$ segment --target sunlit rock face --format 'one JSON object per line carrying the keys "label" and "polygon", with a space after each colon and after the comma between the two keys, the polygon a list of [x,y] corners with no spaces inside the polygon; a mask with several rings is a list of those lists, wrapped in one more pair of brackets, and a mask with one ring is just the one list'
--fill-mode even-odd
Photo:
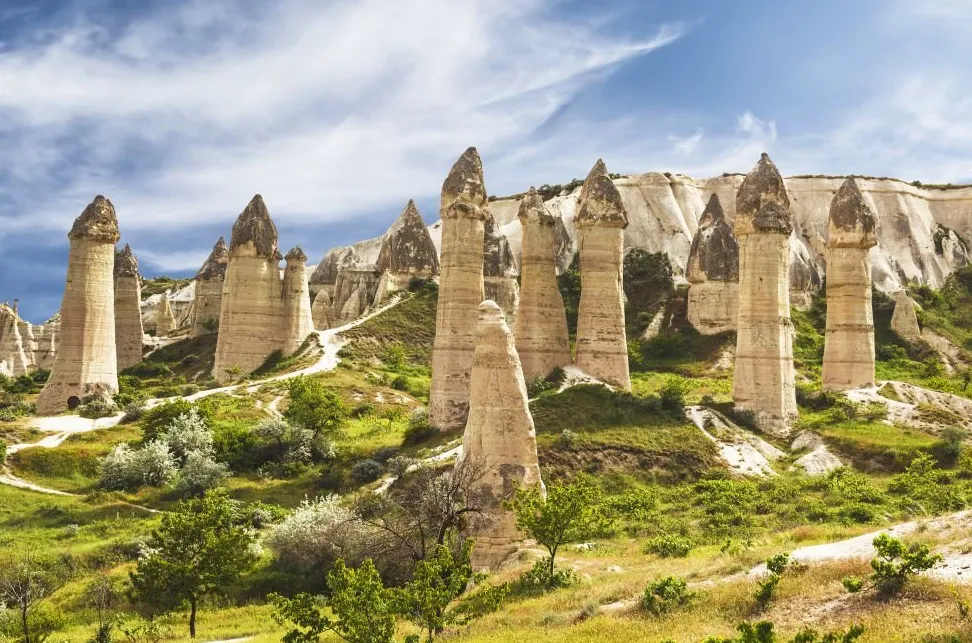
{"label": "sunlit rock face", "polygon": [[293,354],[314,330],[306,269],[307,256],[300,247],[296,246],[285,255],[286,267],[284,273],[283,282],[284,325],[282,331],[282,351],[286,354]]}
{"label": "sunlit rock face", "polygon": [[520,290],[517,278],[518,270],[509,241],[497,228],[492,217],[488,216],[484,222],[484,296],[488,299],[495,301],[503,310],[508,322],[512,323],[515,318],[519,304]]}
{"label": "sunlit rock face", "polygon": [[891,326],[892,330],[905,340],[913,342],[921,340],[921,332],[917,318],[916,305],[913,299],[909,296],[905,290],[901,290],[896,293],[895,298],[895,306],[891,322]]}
{"label": "sunlit rock face", "polygon": [[116,252],[114,267],[114,306],[117,368],[119,372],[139,363],[142,359],[143,331],[141,308],[141,280],[138,268],[138,261],[127,243],[121,251]]}
{"label": "sunlit rock face", "polygon": [[877,243],[876,232],[876,220],[853,178],[849,178],[841,187],[831,204],[830,213],[826,291],[827,301],[826,336],[822,372],[822,387],[829,390],[843,390],[873,385],[875,378],[875,358],[870,251]]}
{"label": "sunlit rock face", "polygon": [[212,334],[218,327],[221,304],[222,292],[229,252],[222,235],[214,246],[210,254],[195,276],[194,308],[192,336],[196,337],[207,334]]}
{"label": "sunlit rock face", "polygon": [[19,316],[17,300],[11,305],[7,303],[0,303],[0,373],[12,377],[16,377],[37,369],[52,369],[59,339],[60,321],[59,313],[41,325],[34,325]]}
{"label": "sunlit rock face", "polygon": [[317,294],[312,303],[312,318],[315,329],[320,330],[325,330],[331,327],[331,298],[329,294],[326,290],[320,290]]}
{"label": "sunlit rock face", "polygon": [[170,301],[171,291],[166,291],[160,298],[156,307],[155,318],[156,325],[155,329],[157,337],[165,337],[171,334],[177,327]]}
{"label": "sunlit rock face", "polygon": [[717,195],[712,193],[703,213],[690,250],[686,273],[689,284],[687,315],[690,323],[702,334],[715,334],[735,329],[738,314],[739,251],[737,242]]}
{"label": "sunlit rock face", "polygon": [[86,396],[109,398],[118,392],[114,302],[114,282],[115,246],[120,237],[115,209],[109,200],[99,194],[75,221],[69,234],[70,246],[66,284],[61,309],[60,341],[50,377],[35,403],[39,415],[52,415],[77,406]]}

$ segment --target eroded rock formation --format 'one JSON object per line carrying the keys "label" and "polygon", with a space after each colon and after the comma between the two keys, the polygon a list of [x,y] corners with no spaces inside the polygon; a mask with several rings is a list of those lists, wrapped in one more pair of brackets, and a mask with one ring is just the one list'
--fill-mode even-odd
{"label": "eroded rock formation", "polygon": [[331,298],[329,294],[326,290],[320,290],[317,294],[312,304],[312,318],[315,329],[320,330],[324,330],[331,327]]}
{"label": "eroded rock formation", "polygon": [[483,467],[485,475],[481,482],[488,488],[492,515],[488,523],[475,528],[474,567],[495,567],[516,550],[516,545],[523,537],[517,529],[513,513],[502,507],[502,501],[510,496],[517,487],[531,487],[542,484],[538,460],[534,422],[529,409],[524,376],[514,343],[513,335],[505,322],[503,310],[494,302],[485,300],[478,308],[479,314],[470,388],[468,416],[463,437],[463,459],[473,466]]}
{"label": "eroded rock formation", "polygon": [[123,249],[115,253],[114,268],[114,311],[117,367],[119,372],[138,364],[142,359],[143,336],[144,332],[141,314],[141,282],[137,260],[127,243]]}
{"label": "eroded rock formation", "polygon": [[687,314],[689,322],[702,334],[715,334],[735,329],[738,315],[739,263],[739,251],[738,244],[717,195],[712,193],[699,222],[699,227],[693,239],[686,270],[686,277],[690,283]]}
{"label": "eroded rock formation", "polygon": [[21,318],[18,312],[18,304],[15,299],[13,306],[6,303],[0,303],[0,374],[16,377],[38,369],[51,369],[57,352],[60,317],[58,313],[43,324],[35,325]]}
{"label": "eroded rock formation", "polygon": [[736,356],[733,383],[733,398],[738,407],[754,412],[762,429],[781,434],[788,433],[789,420],[798,413],[796,406],[792,341],[793,329],[790,316],[789,281],[789,241],[792,230],[788,198],[782,178],[768,155],[764,153],[755,167],[744,179],[737,194],[734,230],[739,246],[739,307]]}
{"label": "eroded rock formation", "polygon": [[517,312],[515,327],[516,347],[521,361],[524,377],[529,380],[538,376],[545,376],[555,369],[570,364],[571,359],[566,312],[556,277],[556,219],[552,216],[535,189],[531,188],[527,196],[520,203],[518,215],[523,231],[521,267],[521,303]]}
{"label": "eroded rock formation", "polygon": [[192,337],[213,333],[218,329],[223,285],[228,259],[228,249],[222,235],[213,248],[209,256],[195,276],[194,307]]}
{"label": "eroded rock formation", "polygon": [[575,363],[584,372],[605,382],[629,390],[630,384],[624,314],[623,273],[623,237],[628,221],[625,209],[617,189],[609,177],[603,161],[599,159],[586,178],[581,195],[576,220],[580,239],[579,248],[582,286],[578,314]]}
{"label": "eroded rock formation", "polygon": [[430,399],[430,424],[444,430],[464,427],[467,417],[473,354],[475,350],[478,307],[484,297],[484,222],[489,215],[481,160],[475,148],[471,147],[455,162],[441,189],[442,245],[440,265],[441,274],[436,317],[436,332],[433,351]]}
{"label": "eroded rock formation", "polygon": [[834,197],[830,209],[826,290],[827,300],[826,334],[822,373],[822,387],[829,390],[843,390],[873,385],[875,378],[875,358],[870,251],[877,243],[875,218],[853,178],[848,178]]}
{"label": "eroded rock formation", "polygon": [[297,350],[314,330],[306,270],[307,257],[300,247],[296,246],[285,255],[286,264],[283,280],[283,300],[285,307],[284,329],[283,345],[282,349],[285,354],[291,354]]}
{"label": "eroded rock formation", "polygon": [[380,274],[374,264],[353,264],[343,268],[339,271],[335,285],[331,309],[332,313],[332,326],[340,326],[351,322],[358,318],[366,312],[374,301],[379,288]]}
{"label": "eroded rock formation", "polygon": [[37,399],[36,406],[38,415],[52,415],[77,406],[85,398],[91,396],[109,398],[118,392],[113,283],[115,246],[120,237],[115,209],[108,199],[98,194],[75,221],[69,234],[70,246],[65,292],[62,299],[60,341],[50,377]]}
{"label": "eroded rock formation", "polygon": [[484,257],[483,268],[485,297],[497,303],[503,310],[508,320],[512,321],[515,317],[519,303],[520,294],[517,280],[518,270],[509,241],[497,228],[493,217],[488,215],[484,222]]}
{"label": "eroded rock formation", "polygon": [[916,305],[913,299],[909,296],[905,290],[900,290],[895,295],[895,306],[891,322],[891,329],[903,339],[913,342],[921,340],[922,336],[917,317],[916,309]]}
{"label": "eroded rock formation", "polygon": [[172,333],[176,328],[176,323],[170,303],[170,291],[166,291],[162,295],[157,304],[155,316],[156,332],[156,337],[165,337]]}
{"label": "eroded rock formation", "polygon": [[377,294],[382,298],[387,293],[405,289],[412,278],[430,279],[439,275],[439,261],[437,253],[425,223],[414,202],[410,199],[404,210],[382,237],[380,249],[376,262],[376,268],[385,281],[384,288]]}

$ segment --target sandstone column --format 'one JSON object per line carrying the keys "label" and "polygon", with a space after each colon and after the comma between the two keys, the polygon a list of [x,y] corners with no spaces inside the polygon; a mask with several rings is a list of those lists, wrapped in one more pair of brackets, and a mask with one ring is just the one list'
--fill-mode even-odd
{"label": "sandstone column", "polygon": [[922,339],[916,312],[916,305],[913,299],[911,299],[906,290],[902,289],[895,294],[895,306],[891,321],[891,327],[894,332],[898,334],[901,338],[911,342],[915,342]]}
{"label": "sandstone column", "polygon": [[756,413],[758,425],[766,430],[783,435],[787,434],[789,420],[796,415],[793,354],[792,346],[793,336],[789,298],[789,239],[792,229],[788,199],[782,177],[768,155],[764,153],[756,166],[745,178],[737,193],[734,232],[739,244],[739,308],[736,356],[733,383],[733,397],[737,406]]}
{"label": "sandstone column", "polygon": [[483,298],[484,221],[489,214],[481,160],[476,149],[470,146],[455,163],[442,187],[440,213],[443,222],[440,265],[440,281],[436,319],[436,333],[433,350],[430,402],[430,424],[442,430],[458,429],[465,425],[468,409],[469,389],[476,333],[477,309]]}
{"label": "sandstone column", "polygon": [[522,244],[520,304],[515,323],[516,346],[520,357],[524,376],[527,380],[548,375],[552,370],[571,364],[571,358],[566,313],[562,297],[557,284],[555,246],[556,219],[549,211],[535,189],[531,187],[526,197],[520,202],[518,216],[523,229]]}
{"label": "sandstone column", "polygon": [[36,402],[37,414],[52,415],[77,406],[83,398],[90,396],[109,398],[118,392],[114,308],[113,281],[115,246],[120,236],[114,207],[108,199],[99,194],[75,221],[69,234],[70,244],[66,285],[61,308],[60,342],[50,377]]}
{"label": "sandstone column", "polygon": [[875,354],[872,303],[872,286],[869,250],[877,244],[875,216],[867,205],[854,179],[849,177],[839,189],[831,204],[829,215],[829,230],[826,286],[827,304],[826,333],[822,372],[822,387],[828,390],[843,390],[873,385],[875,381]]}
{"label": "sandstone column", "polygon": [[21,331],[21,322],[16,307],[12,308],[5,302],[0,305],[0,373],[8,376],[15,377],[25,374],[34,366],[32,356],[28,350],[28,344]]}
{"label": "sandstone column", "polygon": [[212,249],[211,253],[195,276],[194,313],[192,337],[196,337],[207,334],[212,334],[218,328],[223,284],[228,258],[228,250],[222,235]]}
{"label": "sandstone column", "polygon": [[624,313],[623,274],[623,233],[628,224],[627,215],[619,193],[609,176],[603,161],[599,159],[586,178],[581,192],[575,224],[578,230],[581,279],[581,296],[578,309],[575,364],[584,372],[605,382],[629,390],[630,386]]}
{"label": "sandstone column", "polygon": [[484,297],[497,303],[504,312],[509,323],[513,323],[519,305],[520,297],[515,260],[507,237],[498,230],[494,219],[489,213],[484,221]]}
{"label": "sandstone column", "polygon": [[283,297],[285,320],[283,354],[286,356],[294,353],[314,330],[306,269],[307,256],[300,247],[296,246],[285,255],[286,265],[283,280]]}
{"label": "sandstone column", "polygon": [[703,212],[690,250],[686,273],[689,283],[687,316],[690,323],[702,334],[716,334],[735,329],[738,315],[739,248],[717,195],[713,192]]}
{"label": "sandstone column", "polygon": [[233,228],[221,300],[220,322],[213,377],[219,382],[224,382],[234,374],[247,374],[260,367],[274,351],[282,348],[281,335],[283,326],[282,301],[282,286],[278,264],[280,256],[277,246],[277,230],[260,195],[256,195],[238,218]]}
{"label": "sandstone column", "polygon": [[325,330],[331,327],[331,297],[325,289],[320,289],[315,297],[312,306],[312,318],[315,329],[320,330]]}
{"label": "sandstone column", "polygon": [[516,528],[514,514],[503,508],[501,502],[512,494],[515,488],[542,485],[538,460],[534,422],[529,409],[524,376],[514,343],[513,335],[507,325],[501,308],[494,302],[488,300],[479,305],[479,316],[470,390],[468,419],[463,437],[462,459],[473,466],[484,467],[485,477],[481,480],[488,490],[492,505],[490,520],[474,527],[475,546],[472,563],[477,567],[495,567],[516,550],[516,543],[524,538]]}
{"label": "sandstone column", "polygon": [[117,367],[118,371],[122,371],[141,362],[144,332],[141,314],[141,289],[137,258],[133,254],[128,243],[123,249],[115,254],[114,269],[114,309]]}
{"label": "sandstone column", "polygon": [[167,291],[161,294],[161,298],[156,307],[156,337],[166,337],[175,330],[176,324],[169,299],[170,292]]}

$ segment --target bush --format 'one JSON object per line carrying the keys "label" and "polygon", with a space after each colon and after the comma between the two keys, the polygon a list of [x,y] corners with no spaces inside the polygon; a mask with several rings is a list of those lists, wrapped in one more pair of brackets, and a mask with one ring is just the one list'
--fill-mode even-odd
{"label": "bush", "polygon": [[685,378],[673,375],[666,378],[666,381],[659,391],[659,396],[662,402],[662,406],[667,410],[681,412],[685,404],[684,396],[689,388],[689,383]]}
{"label": "bush", "polygon": [[776,588],[784,572],[789,564],[789,554],[785,553],[781,553],[767,560],[766,565],[770,575],[764,580],[758,583],[755,597],[757,605],[761,608],[765,608],[772,599]]}
{"label": "bush", "polygon": [[0,465],[3,465],[5,463],[7,455],[7,445],[4,440],[0,439]]}
{"label": "bush", "polygon": [[933,567],[943,559],[940,555],[932,555],[927,545],[916,543],[906,547],[903,542],[886,534],[881,534],[872,541],[878,556],[871,560],[871,566],[874,572],[871,578],[874,585],[882,594],[891,595],[898,593],[910,578]]}
{"label": "bush", "polygon": [[196,409],[191,409],[188,413],[177,417],[169,423],[159,438],[164,443],[168,446],[173,455],[182,462],[185,462],[191,453],[199,453],[210,458],[214,452],[213,435],[206,421],[201,417]]}
{"label": "bush", "polygon": [[117,410],[114,404],[99,398],[94,398],[81,404],[77,410],[79,416],[90,419],[96,419],[111,416],[115,414]]}
{"label": "bush", "polygon": [[163,403],[144,412],[140,421],[143,431],[143,442],[149,442],[158,438],[178,417],[189,414],[192,410],[198,410],[205,420],[209,420],[208,414],[203,409],[199,409],[191,402],[181,399],[175,399]]}
{"label": "bush", "polygon": [[187,456],[183,467],[179,473],[176,486],[184,495],[200,495],[221,485],[229,475],[228,468],[226,464],[216,462],[209,453],[197,451],[190,451]]}
{"label": "bush", "polygon": [[380,477],[384,470],[382,464],[374,460],[369,459],[356,462],[351,469],[351,477],[357,484],[366,484],[375,481]]}
{"label": "bush", "polygon": [[420,443],[430,438],[439,434],[438,430],[430,425],[427,408],[418,408],[413,411],[410,417],[409,424],[404,433],[403,445],[412,445]]}
{"label": "bush", "polygon": [[136,450],[125,444],[117,445],[102,461],[100,467],[99,486],[111,490],[125,490],[138,488],[143,485],[162,486],[175,478],[177,471],[176,459],[165,443],[153,441]]}
{"label": "bush", "polygon": [[123,409],[123,415],[121,421],[124,424],[135,422],[140,420],[146,411],[146,406],[144,401],[140,400],[136,400],[126,404]]}
{"label": "bush", "polygon": [[579,583],[579,578],[573,569],[565,567],[555,567],[551,573],[551,563],[549,558],[544,558],[535,562],[534,566],[517,580],[514,588],[517,593],[528,595],[556,589],[569,587]]}
{"label": "bush", "polygon": [[688,604],[696,595],[687,589],[687,584],[685,580],[672,576],[668,576],[649,584],[642,597],[642,604],[644,608],[654,615],[659,616],[673,611]]}
{"label": "bush", "polygon": [[[766,621],[761,621],[756,623],[746,622],[742,623],[736,628],[740,635],[732,638],[716,637],[708,637],[703,643],[784,643],[775,633],[773,623]],[[789,639],[789,643],[853,643],[859,639],[865,631],[861,625],[853,625],[846,630],[833,631],[822,635],[814,629],[803,627],[793,638]]]}
{"label": "bush", "polygon": [[394,456],[387,461],[387,468],[389,473],[397,479],[402,478],[407,474],[409,469],[417,463],[414,459],[403,456]]}
{"label": "bush", "polygon": [[674,557],[679,558],[686,557],[692,549],[693,545],[692,541],[684,537],[673,534],[667,534],[650,539],[645,548],[646,553],[651,553],[664,558]]}
{"label": "bush", "polygon": [[275,553],[278,561],[284,568],[312,572],[319,577],[341,557],[350,564],[358,564],[363,560],[364,552],[368,550],[368,533],[363,523],[359,522],[351,511],[342,505],[339,496],[332,495],[311,500],[305,499],[293,512],[271,530],[266,539],[268,545]]}
{"label": "bush", "polygon": [[849,593],[858,593],[864,588],[864,579],[856,577],[846,577],[842,579],[842,584]]}
{"label": "bush", "polygon": [[284,415],[291,422],[311,431],[315,437],[332,434],[343,426],[348,416],[348,412],[341,398],[333,391],[325,387],[320,380],[302,376],[289,380],[288,387],[290,402]]}

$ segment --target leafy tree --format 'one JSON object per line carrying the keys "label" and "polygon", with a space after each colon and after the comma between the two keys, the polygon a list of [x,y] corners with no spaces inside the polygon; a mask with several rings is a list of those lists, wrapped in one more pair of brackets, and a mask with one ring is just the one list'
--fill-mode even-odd
{"label": "leafy tree", "polygon": [[230,500],[224,491],[210,493],[201,498],[180,502],[175,511],[164,515],[159,528],[152,533],[147,550],[138,561],[136,569],[130,574],[135,596],[164,611],[173,611],[188,606],[190,637],[196,636],[196,618],[199,601],[206,596],[218,593],[252,567],[256,559],[251,549],[256,539],[250,529],[245,525],[236,502]]}
{"label": "leafy tree", "polygon": [[96,612],[98,623],[96,633],[89,643],[112,643],[112,632],[116,623],[114,610],[120,598],[111,579],[106,573],[102,573],[89,585],[85,592],[85,600]]}
{"label": "leafy tree", "polygon": [[441,633],[446,625],[460,620],[463,612],[448,609],[455,599],[463,593],[473,574],[470,560],[473,541],[468,539],[463,543],[458,556],[454,556],[452,549],[444,545],[436,546],[429,557],[417,564],[412,580],[404,586],[394,591],[394,598],[397,611],[427,634],[427,643],[432,643],[435,635]]}
{"label": "leafy tree", "polygon": [[563,544],[589,538],[603,531],[610,523],[605,514],[601,489],[585,477],[572,484],[550,486],[545,492],[539,487],[519,489],[511,504],[516,516],[517,527],[531,536],[549,552],[547,564],[550,581],[554,579],[556,554]]}
{"label": "leafy tree", "polygon": [[62,583],[60,578],[49,569],[36,555],[33,550],[29,549],[17,557],[6,561],[0,561],[0,603],[16,611],[18,623],[17,628],[22,635],[24,643],[41,643],[46,639],[53,629],[49,620],[38,618],[38,609],[42,602],[57,590]]}
{"label": "leafy tree", "polygon": [[872,581],[879,592],[889,595],[898,593],[909,579],[929,569],[942,560],[941,555],[932,555],[927,545],[917,543],[907,546],[901,541],[886,534],[881,534],[872,541],[878,555],[871,562],[871,566],[874,571]]}
{"label": "leafy tree", "polygon": [[321,380],[300,376],[290,380],[288,386],[290,402],[284,414],[288,420],[312,432],[316,440],[319,436],[332,434],[342,427],[348,416],[348,410],[339,396],[331,390],[325,387]]}
{"label": "leafy tree", "polygon": [[674,290],[674,280],[669,256],[664,252],[650,253],[643,249],[634,248],[625,255],[624,260],[623,286],[626,299],[626,325],[632,335],[640,334],[649,324],[652,318]]}

